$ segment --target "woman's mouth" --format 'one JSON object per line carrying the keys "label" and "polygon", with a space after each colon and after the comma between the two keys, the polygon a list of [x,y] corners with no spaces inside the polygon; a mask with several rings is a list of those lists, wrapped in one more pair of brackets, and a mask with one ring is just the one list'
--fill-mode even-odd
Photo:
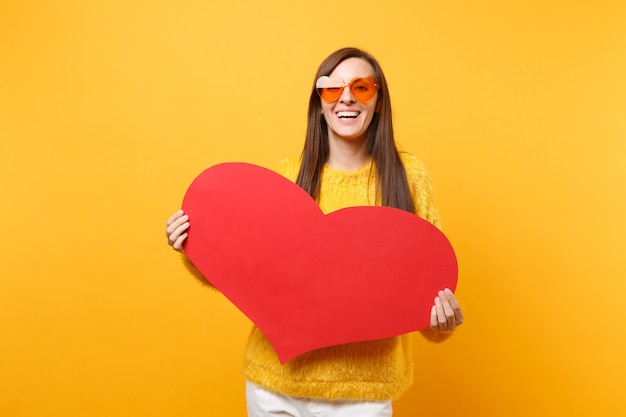
{"label": "woman's mouth", "polygon": [[360,114],[360,112],[356,111],[340,111],[336,113],[336,116],[341,119],[353,119],[357,118]]}

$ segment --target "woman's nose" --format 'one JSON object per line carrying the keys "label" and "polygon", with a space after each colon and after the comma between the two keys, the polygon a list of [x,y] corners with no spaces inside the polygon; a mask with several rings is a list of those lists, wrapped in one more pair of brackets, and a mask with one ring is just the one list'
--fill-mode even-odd
{"label": "woman's nose", "polygon": [[343,89],[342,94],[340,98],[340,102],[347,103],[354,103],[355,99],[350,90],[349,86],[345,86]]}

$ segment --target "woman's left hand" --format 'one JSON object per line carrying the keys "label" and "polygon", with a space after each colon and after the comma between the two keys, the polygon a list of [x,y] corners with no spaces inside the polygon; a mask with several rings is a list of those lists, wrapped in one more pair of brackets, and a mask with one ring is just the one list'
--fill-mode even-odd
{"label": "woman's left hand", "polygon": [[431,329],[439,331],[451,331],[463,323],[464,319],[460,306],[454,294],[450,289],[446,288],[445,290],[438,292],[438,296],[434,298],[435,303],[431,309],[430,321]]}

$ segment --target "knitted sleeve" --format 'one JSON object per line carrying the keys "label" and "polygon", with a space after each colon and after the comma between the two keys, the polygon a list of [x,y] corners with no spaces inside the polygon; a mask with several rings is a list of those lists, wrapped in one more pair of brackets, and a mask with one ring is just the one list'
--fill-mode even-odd
{"label": "knitted sleeve", "polygon": [[183,264],[191,275],[195,278],[201,283],[211,288],[216,289],[209,281],[191,261],[187,255],[181,253],[181,260]]}
{"label": "knitted sleeve", "polygon": [[298,159],[285,159],[280,162],[274,171],[295,183],[299,172],[299,168],[300,162]]}

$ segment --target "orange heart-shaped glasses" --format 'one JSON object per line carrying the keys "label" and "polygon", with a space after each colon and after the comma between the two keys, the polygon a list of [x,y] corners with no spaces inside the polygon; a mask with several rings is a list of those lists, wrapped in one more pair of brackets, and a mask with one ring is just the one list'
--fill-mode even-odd
{"label": "orange heart-shaped glasses", "polygon": [[366,105],[376,94],[378,89],[378,83],[375,77],[371,76],[367,77],[356,77],[346,84],[341,80],[337,78],[331,78],[327,76],[321,76],[316,83],[316,89],[321,98],[327,103],[331,103],[339,100],[345,88],[349,87],[351,93],[355,99]]}

